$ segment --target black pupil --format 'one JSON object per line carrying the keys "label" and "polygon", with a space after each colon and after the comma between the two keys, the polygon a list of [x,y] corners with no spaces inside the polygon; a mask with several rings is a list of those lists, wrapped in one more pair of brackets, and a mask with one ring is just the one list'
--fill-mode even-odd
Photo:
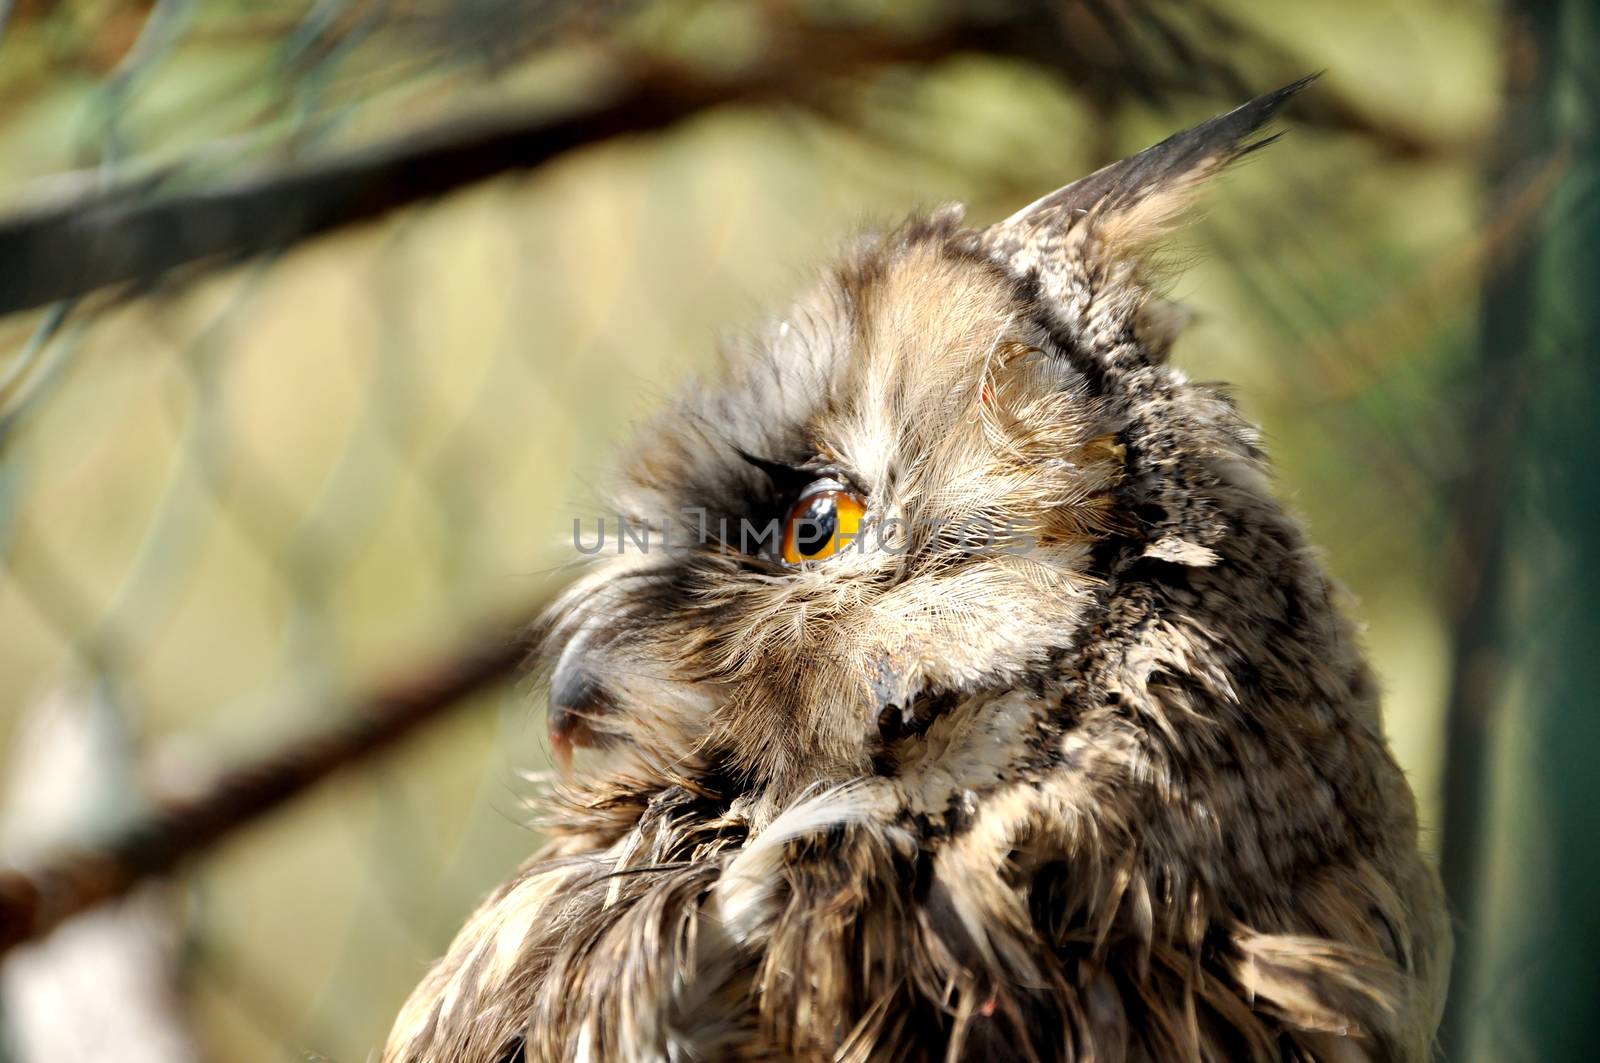
{"label": "black pupil", "polygon": [[795,534],[796,549],[804,556],[810,557],[822,551],[834,536],[837,526],[836,500],[830,495],[822,495],[808,502],[800,514]]}

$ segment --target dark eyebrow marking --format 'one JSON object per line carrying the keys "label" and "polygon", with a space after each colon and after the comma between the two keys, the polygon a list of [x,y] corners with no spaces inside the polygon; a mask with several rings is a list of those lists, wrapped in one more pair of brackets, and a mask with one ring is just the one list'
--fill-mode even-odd
{"label": "dark eyebrow marking", "polygon": [[769,460],[752,455],[735,446],[734,451],[746,462],[764,472],[779,493],[789,497],[796,494],[815,479],[818,474],[815,469]]}

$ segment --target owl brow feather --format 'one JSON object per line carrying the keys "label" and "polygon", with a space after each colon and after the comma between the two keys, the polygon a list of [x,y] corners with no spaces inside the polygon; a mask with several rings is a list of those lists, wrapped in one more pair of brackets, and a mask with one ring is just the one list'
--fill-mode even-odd
{"label": "owl brow feather", "polygon": [[786,496],[796,493],[816,477],[816,470],[799,465],[758,457],[735,445],[731,448],[742,460],[763,472],[777,489]]}

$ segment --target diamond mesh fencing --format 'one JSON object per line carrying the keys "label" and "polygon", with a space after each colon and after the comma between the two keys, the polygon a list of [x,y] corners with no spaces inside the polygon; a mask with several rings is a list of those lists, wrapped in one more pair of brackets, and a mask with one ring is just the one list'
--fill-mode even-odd
{"label": "diamond mesh fencing", "polygon": [[[95,799],[62,830],[8,850],[17,861],[101,836],[331,722],[339,707],[532,612],[565,578],[574,520],[601,513],[596,491],[640,415],[714,357],[716,336],[774,311],[857,226],[956,198],[986,222],[1079,174],[1311,69],[1331,70],[1285,143],[1228,177],[1179,240],[1177,295],[1200,310],[1178,358],[1194,376],[1229,380],[1268,435],[1283,486],[1357,598],[1389,696],[1390,729],[1436,830],[1456,616],[1455,498],[1476,467],[1477,338],[1484,269],[1543,204],[1555,171],[1531,165],[1502,205],[1482,205],[1482,171],[1500,100],[1502,17],[1488,5],[1325,0],[1270,14],[1239,2],[1005,5],[427,0],[230,3],[20,0],[0,7],[0,630],[0,737],[20,779],[28,719],[61,698],[77,705],[118,753],[83,790]],[[160,892],[181,945],[170,957],[177,1013],[206,1057],[368,1059],[398,1004],[476,901],[536,845],[523,804],[548,766],[540,695],[508,669],[387,753],[366,757],[188,861]],[[1053,28],[1051,36],[1015,32],[1018,18]]]}

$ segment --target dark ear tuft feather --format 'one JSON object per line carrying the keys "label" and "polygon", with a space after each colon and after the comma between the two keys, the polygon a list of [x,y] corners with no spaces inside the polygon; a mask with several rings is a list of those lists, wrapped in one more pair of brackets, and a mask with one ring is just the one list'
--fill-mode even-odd
{"label": "dark ear tuft feather", "polygon": [[1020,273],[1043,263],[1045,249],[1053,250],[1070,230],[1092,227],[1111,245],[1139,243],[1190,202],[1201,184],[1228,164],[1275,141],[1278,135],[1255,137],[1290,99],[1321,75],[1313,74],[1168,138],[1155,145],[1041,198],[982,234],[983,247],[994,257],[1014,265]]}

